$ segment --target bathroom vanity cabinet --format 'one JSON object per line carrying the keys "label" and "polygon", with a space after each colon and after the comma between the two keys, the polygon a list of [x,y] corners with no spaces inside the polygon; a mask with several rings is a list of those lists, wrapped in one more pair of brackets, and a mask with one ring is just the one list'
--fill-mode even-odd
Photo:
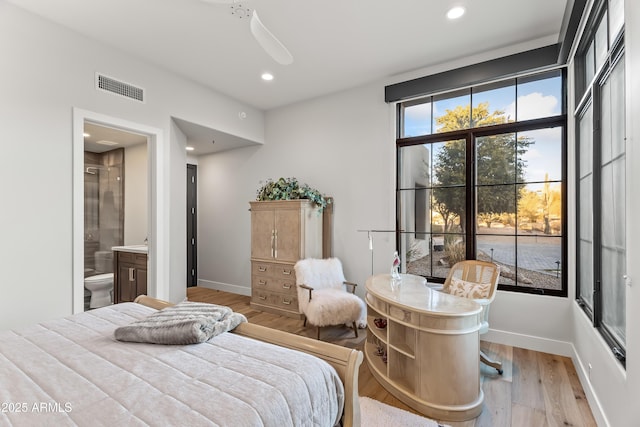
{"label": "bathroom vanity cabinet", "polygon": [[135,248],[129,250],[125,247],[114,248],[114,303],[129,302],[133,302],[136,297],[143,294],[147,294],[147,258],[146,247],[144,252]]}

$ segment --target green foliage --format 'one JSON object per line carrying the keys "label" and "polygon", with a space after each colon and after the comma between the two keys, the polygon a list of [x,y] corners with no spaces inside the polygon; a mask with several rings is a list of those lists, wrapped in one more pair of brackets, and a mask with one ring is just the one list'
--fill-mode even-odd
{"label": "green foliage", "polygon": [[[522,193],[514,191],[513,182],[523,182],[526,163],[521,157],[533,142],[530,138],[521,137],[517,138],[513,133],[502,134],[477,138],[475,142],[477,172],[476,179],[477,188],[476,211],[481,221],[491,221],[505,214],[514,214]],[[460,189],[466,182],[466,140],[452,140],[445,143],[443,148],[436,153],[433,168],[435,181],[437,185],[433,192],[435,201],[434,207],[444,218],[446,231],[453,225],[451,218],[465,218],[465,191]],[[443,132],[470,128],[472,119],[474,126],[499,124],[507,122],[507,118],[502,111],[489,112],[488,103],[482,103],[473,109],[469,118],[469,106],[459,106],[437,119],[438,131]],[[459,221],[463,227],[465,222]]]}
{"label": "green foliage", "polygon": [[326,198],[316,189],[312,188],[306,184],[300,185],[296,178],[281,178],[275,181],[270,178],[257,190],[256,201],[279,200],[289,200],[308,199],[322,211],[331,200]]}

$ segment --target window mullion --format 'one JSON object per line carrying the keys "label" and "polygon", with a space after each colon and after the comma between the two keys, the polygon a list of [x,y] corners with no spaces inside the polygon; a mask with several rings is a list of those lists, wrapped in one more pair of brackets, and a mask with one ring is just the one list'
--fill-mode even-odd
{"label": "window mullion", "polygon": [[593,101],[592,105],[593,111],[593,119],[592,168],[593,178],[592,182],[593,206],[593,264],[594,268],[593,281],[593,325],[597,327],[601,324],[602,313],[601,272],[602,253],[601,218],[601,196],[602,164],[601,122],[602,106],[601,93],[598,85],[595,80],[592,87]]}
{"label": "window mullion", "polygon": [[469,132],[466,137],[466,179],[467,183],[466,188],[466,237],[466,255],[467,259],[476,259],[476,240],[475,242],[476,224],[475,218],[476,212],[476,163],[475,137],[473,132]]}

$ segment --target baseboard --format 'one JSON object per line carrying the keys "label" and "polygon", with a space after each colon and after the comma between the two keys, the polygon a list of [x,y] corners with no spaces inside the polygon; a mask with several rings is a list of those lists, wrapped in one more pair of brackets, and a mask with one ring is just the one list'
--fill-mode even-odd
{"label": "baseboard", "polygon": [[574,346],[572,344],[571,346],[573,350],[572,360],[578,376],[596,423],[599,426],[608,426],[610,425],[605,416],[598,398],[594,391],[590,381],[588,379],[588,371],[585,365],[579,356]]}
{"label": "baseboard", "polygon": [[582,361],[579,357],[573,343],[510,332],[490,329],[487,333],[481,336],[482,341],[491,342],[541,352],[560,355],[571,358],[580,382],[584,391],[595,420],[598,426],[609,426],[599,401],[588,379],[587,371]]}
{"label": "baseboard", "polygon": [[235,285],[218,282],[210,281],[206,280],[198,279],[198,286],[206,288],[228,292],[247,296],[251,296],[251,288]]}
{"label": "baseboard", "polygon": [[516,347],[547,353],[555,354],[573,358],[575,352],[572,343],[568,342],[544,338],[511,332],[490,329],[487,333],[481,336],[481,340]]}

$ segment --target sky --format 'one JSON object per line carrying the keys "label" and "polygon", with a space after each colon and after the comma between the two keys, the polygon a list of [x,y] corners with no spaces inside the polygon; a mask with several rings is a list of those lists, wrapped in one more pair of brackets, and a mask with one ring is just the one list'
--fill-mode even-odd
{"label": "sky", "polygon": [[[471,101],[475,107],[482,102],[489,102],[489,112],[502,111],[512,122],[516,116],[517,111],[517,120],[525,120],[558,115],[562,113],[562,104],[561,100],[562,86],[561,76],[539,80],[496,88],[484,91],[475,91],[473,97],[466,95],[413,106],[405,108],[404,125],[404,137],[432,134],[431,116],[433,112],[433,122],[438,117],[445,114],[447,109],[452,109],[459,105],[470,105]],[[528,152],[522,157],[528,163],[525,171],[526,181],[544,181],[547,172],[550,180],[561,180],[561,159],[558,148],[562,136],[560,128],[554,128],[523,132],[517,135],[530,137],[535,142],[529,146]],[[516,89],[518,94],[516,100]]]}

